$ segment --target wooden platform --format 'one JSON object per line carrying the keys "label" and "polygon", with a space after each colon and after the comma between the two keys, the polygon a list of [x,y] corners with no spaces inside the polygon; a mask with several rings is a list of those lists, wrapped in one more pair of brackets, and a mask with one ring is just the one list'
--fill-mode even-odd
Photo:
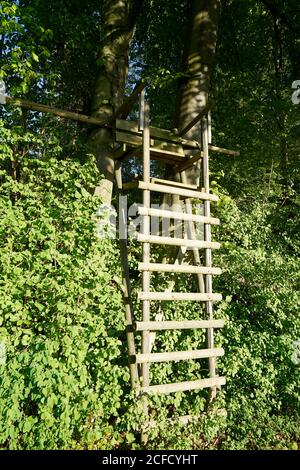
{"label": "wooden platform", "polygon": [[[176,164],[180,170],[178,171],[183,171],[191,165],[197,162],[201,156],[199,152],[199,143],[192,140],[185,139],[171,131],[150,126],[150,155],[151,159],[161,161],[170,164]],[[143,151],[142,150],[143,136],[142,131],[137,127],[139,123],[120,119],[116,119],[115,128],[115,139],[117,144],[114,153],[115,160],[123,160],[129,158],[142,158]],[[209,145],[209,150],[213,152],[234,156],[238,156],[239,152],[234,151],[219,147]],[[186,150],[193,151],[193,156],[186,156]]]}

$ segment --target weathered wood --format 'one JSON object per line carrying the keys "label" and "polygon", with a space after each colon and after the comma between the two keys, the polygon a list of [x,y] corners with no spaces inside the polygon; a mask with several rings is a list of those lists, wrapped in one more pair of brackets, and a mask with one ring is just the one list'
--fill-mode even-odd
{"label": "weathered wood", "polygon": [[[181,146],[175,144],[163,142],[156,140],[151,140],[151,158],[156,157],[157,160],[159,158],[164,159],[168,159],[180,162],[186,161],[185,155]],[[116,141],[119,143],[123,143],[134,147],[138,147],[135,155],[138,157],[142,156],[139,150],[142,143],[142,136],[123,132],[116,131]]]}
{"label": "weathered wood", "polygon": [[182,188],[194,190],[198,190],[200,188],[196,185],[190,184],[185,184],[181,182],[171,180],[167,180],[158,178],[151,178],[150,181],[151,183],[164,184],[168,186],[172,186]]}
{"label": "weathered wood", "polygon": [[222,301],[222,294],[193,293],[189,293],[177,292],[178,293],[170,292],[138,292],[138,300],[161,301],[202,301]]}
{"label": "weathered wood", "polygon": [[[196,149],[198,148],[198,143],[192,140],[182,138],[177,134],[169,130],[154,127],[150,126],[150,132],[151,138],[157,139],[162,141],[184,146],[185,148]],[[116,121],[116,130],[119,131],[128,133],[129,132],[133,134],[138,134],[140,133],[137,122],[118,119]]]}
{"label": "weathered wood", "polygon": [[181,392],[206,388],[221,386],[225,385],[226,381],[225,377],[217,377],[213,378],[203,379],[192,381],[188,381],[169,384],[153,385],[146,387],[142,387],[142,392],[146,394],[153,394],[158,393],[165,394],[177,392]]}
{"label": "weathered wood", "polygon": [[132,183],[126,183],[123,185],[124,189],[133,189],[131,188],[147,189],[151,191],[164,193],[169,194],[174,194],[180,196],[197,199],[207,200],[214,201],[218,201],[218,196],[213,194],[191,190],[164,185],[157,184],[151,183],[146,183],[143,181],[139,181]]}
{"label": "weathered wood", "polygon": [[59,109],[53,106],[40,104],[29,100],[25,100],[18,98],[14,98],[9,96],[5,96],[7,103],[14,106],[35,111],[46,113],[50,113],[54,115],[58,116],[62,118],[71,120],[86,123],[84,124],[94,125],[102,127],[107,125],[107,121],[101,119],[70,111]]}
{"label": "weathered wood", "polygon": [[210,104],[207,104],[195,118],[183,128],[180,131],[179,129],[178,135],[181,136],[185,135],[190,129],[191,129],[207,114],[211,107]]}
{"label": "weathered wood", "polygon": [[210,152],[214,152],[236,157],[240,155],[240,153],[239,151],[229,150],[228,149],[215,146],[211,145],[208,145],[208,149]]}
{"label": "weathered wood", "polygon": [[147,264],[143,263],[139,263],[137,268],[141,271],[148,270],[154,272],[168,272],[177,273],[200,274],[207,274],[218,275],[222,274],[221,268],[217,268],[202,266],[195,266],[180,264],[175,264],[153,263],[149,263]]}
{"label": "weathered wood", "polygon": [[[202,131],[203,161],[203,176],[204,190],[209,193],[210,186],[209,177],[209,152],[208,137],[209,139],[208,123],[206,118],[203,118],[201,127]],[[214,348],[214,330],[210,327],[207,331],[207,348]],[[213,378],[216,376],[216,360],[214,356],[209,359],[209,369],[210,377]],[[205,305],[208,320],[213,320],[213,305],[209,298]],[[207,293],[212,294],[212,275],[205,275],[205,289]],[[212,266],[212,253],[209,247],[205,251],[205,264],[208,268]],[[209,243],[211,240],[211,226],[208,224],[204,224],[204,239]],[[204,215],[210,218],[210,201],[204,201]],[[216,387],[212,387],[210,393],[210,399],[213,400],[216,396]]]}
{"label": "weathered wood", "polygon": [[[89,125],[104,127],[111,127],[112,123],[112,120],[115,120],[116,114],[122,112],[122,105],[110,119],[105,120],[75,112],[54,107],[55,106],[37,103],[30,100],[25,100],[20,98],[16,98],[3,94],[6,104],[34,111],[53,114],[61,118],[83,123]],[[151,127],[151,137],[175,145],[180,145],[186,148],[194,149],[198,149],[198,142],[181,138],[177,135],[168,130]],[[117,119],[117,129],[125,131],[135,132],[138,133],[138,127],[137,123]],[[213,152],[225,154],[231,156],[239,156],[241,152],[210,145],[209,150]],[[133,145],[140,145],[139,135],[135,141],[133,135],[129,144],[134,141]],[[128,105],[127,100],[124,104],[124,114]],[[183,156],[182,152],[174,152],[175,158],[177,154]]]}
{"label": "weathered wood", "polygon": [[138,354],[132,357],[132,361],[138,364],[152,363],[163,362],[177,361],[186,360],[191,360],[205,358],[223,356],[224,354],[224,348],[215,348],[213,349],[192,350],[188,351],[164,352],[160,353]]}
{"label": "weathered wood", "polygon": [[[129,357],[136,354],[135,343],[133,332],[133,310],[131,300],[131,290],[129,274],[128,260],[127,243],[125,237],[120,236],[119,240],[120,254],[122,270],[123,294],[123,298],[125,306],[125,313],[127,329],[126,331],[128,350]],[[129,363],[131,383],[132,389],[136,389],[139,385],[138,370],[135,364]],[[121,195],[122,187],[122,181],[121,168],[119,164],[117,164],[115,170],[115,178],[117,185],[117,196]],[[118,210],[119,216],[125,226],[126,222],[126,218],[127,214],[122,209],[119,205]]]}
{"label": "weathered wood", "polygon": [[[149,215],[153,217],[160,217],[170,219],[180,220],[184,220],[188,221],[189,220],[200,223],[209,223],[213,225],[219,225],[221,221],[217,218],[203,216],[195,214],[191,214],[184,212],[178,212],[170,210],[171,211],[160,209],[155,209],[153,208],[147,209],[143,207],[138,207],[138,213],[141,215]],[[128,187],[127,185],[127,189],[129,189]]]}
{"label": "weathered wood", "polygon": [[125,99],[123,103],[115,112],[111,120],[112,123],[116,118],[122,117],[120,118],[122,119],[126,119],[132,109],[133,106],[138,96],[144,89],[147,85],[149,83],[145,80],[140,80],[136,85],[132,93],[126,98]]}
{"label": "weathered wood", "polygon": [[[143,113],[142,120],[143,120],[142,125],[143,129],[142,133],[143,157],[143,179],[146,184],[150,182],[150,144],[149,121],[149,106],[145,99],[145,94],[143,89],[140,100],[140,107]],[[143,331],[142,336],[142,354],[150,354],[150,331]],[[148,299],[144,299],[142,307],[142,319],[146,322],[150,320],[150,302]],[[144,292],[150,292],[150,272],[144,271],[142,274],[142,284]],[[143,364],[142,369],[142,386],[149,386],[149,364]],[[143,263],[150,263],[150,243],[143,243]],[[145,216],[143,220],[143,233],[144,237],[148,237],[150,233],[150,216]],[[149,208],[150,206],[150,192],[147,187],[143,191],[143,203],[144,207]],[[144,406],[144,411],[147,412],[147,404],[145,401]]]}
{"label": "weathered wood", "polygon": [[164,320],[166,321],[159,321],[137,322],[133,323],[133,329],[136,331],[142,331],[146,330],[153,331],[172,330],[193,329],[219,328],[224,328],[224,320],[190,320],[174,321],[170,321]]}
{"label": "weathered wood", "polygon": [[199,160],[203,157],[203,153],[201,152],[199,152],[199,153],[188,159],[187,161],[180,164],[177,169],[178,172],[182,172],[194,165],[194,164],[199,162]]}
{"label": "weathered wood", "polygon": [[[187,222],[188,228],[187,226],[188,230],[187,235],[189,235],[189,238],[196,240],[197,236],[194,222],[190,220]],[[204,293],[205,291],[204,277],[203,274],[198,273],[197,276],[199,291],[199,292]],[[203,263],[200,257],[199,251],[197,248],[193,248],[193,253],[194,261],[195,265],[199,266]],[[193,211],[191,200],[187,197],[184,202],[185,207],[186,211],[189,215],[192,215]],[[185,185],[187,182],[186,172],[181,172],[180,175],[181,180]]]}
{"label": "weathered wood", "polygon": [[151,235],[137,234],[137,241],[144,243],[149,243],[166,245],[175,246],[187,246],[193,248],[200,248],[198,249],[204,248],[219,249],[221,245],[217,242],[211,242],[200,240],[191,240],[186,238],[184,239],[179,238],[175,238]]}

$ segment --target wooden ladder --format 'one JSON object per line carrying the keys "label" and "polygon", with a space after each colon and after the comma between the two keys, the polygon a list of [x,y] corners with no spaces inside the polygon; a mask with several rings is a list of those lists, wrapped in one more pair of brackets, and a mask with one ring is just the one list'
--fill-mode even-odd
{"label": "wooden ladder", "polygon": [[[143,90],[140,97],[139,129],[134,128],[139,135],[133,139],[133,133],[120,137],[121,142],[134,142],[136,146],[133,150],[124,149],[127,155],[142,154],[143,169],[142,180],[128,183],[122,183],[121,167],[122,155],[117,163],[116,176],[119,192],[135,188],[141,190],[143,195],[143,204],[138,208],[138,212],[143,218],[142,231],[137,236],[138,242],[142,243],[142,261],[137,265],[142,274],[142,289],[138,294],[138,298],[142,303],[142,321],[136,321],[132,309],[127,254],[127,243],[124,239],[120,241],[124,280],[124,292],[126,311],[128,344],[132,387],[139,390],[143,396],[156,393],[163,394],[209,388],[211,398],[215,398],[217,389],[226,383],[225,378],[217,375],[216,368],[216,358],[224,355],[224,349],[214,346],[214,330],[224,326],[224,321],[213,318],[213,303],[222,300],[222,295],[212,291],[212,276],[221,274],[221,269],[212,266],[212,250],[219,248],[221,244],[211,241],[211,225],[219,225],[219,220],[211,216],[211,202],[217,201],[218,197],[210,193],[209,180],[209,127],[207,115],[203,116],[202,121],[201,151],[196,156],[185,158],[179,163],[179,156],[176,161],[179,182],[152,178],[150,174],[150,165],[152,154],[157,158],[158,148],[153,149],[153,141],[150,136],[149,119],[149,106],[145,99]],[[191,381],[154,385],[150,382],[150,363],[202,359],[208,359],[209,376]],[[178,330],[185,329],[205,329],[207,340],[206,349],[166,352],[151,352],[151,336],[155,331]],[[157,321],[151,317],[151,301],[188,301],[186,300],[205,303],[205,318],[179,321],[161,320]],[[151,292],[150,280],[153,273],[178,273],[195,274],[198,278],[199,292]],[[186,248],[192,248],[195,265],[183,264],[177,261],[173,264],[150,262],[150,247],[157,244],[179,247],[183,258]],[[170,236],[152,235],[150,229],[151,216],[187,223],[190,238],[178,238]],[[165,210],[151,207],[151,193],[171,194],[182,199],[185,211]],[[185,170],[196,162],[202,163],[203,188],[187,184]],[[192,214],[192,199],[202,200],[204,204],[202,215]],[[198,221],[204,225],[204,236],[202,240],[196,238],[195,225]],[[134,338],[138,331],[142,336],[141,351],[137,353]],[[202,266],[199,250],[204,250],[204,263]],[[125,221],[127,214],[119,210],[119,216]],[[166,159],[170,161],[170,150],[166,150]],[[134,129],[130,123],[129,130]],[[145,401],[145,412],[148,406]],[[165,154],[163,148],[160,154]]]}

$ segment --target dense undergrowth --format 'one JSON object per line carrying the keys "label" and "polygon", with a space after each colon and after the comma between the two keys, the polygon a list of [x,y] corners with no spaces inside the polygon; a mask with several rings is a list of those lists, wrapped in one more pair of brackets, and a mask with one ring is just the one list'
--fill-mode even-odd
{"label": "dense undergrowth", "polygon": [[[44,143],[29,133],[19,137],[2,128],[1,163],[0,216],[0,292],[0,346],[0,446],[9,449],[84,449],[139,448],[140,410],[130,392],[126,353],[125,326],[118,247],[115,240],[99,239],[96,235],[96,212],[99,202],[88,192],[96,182],[94,160],[89,156],[84,163],[71,159],[61,160],[53,155],[48,158],[30,152],[21,158],[14,153],[15,146],[30,144],[41,147]],[[214,289],[223,293],[224,299],[217,308],[216,316],[226,320],[225,329],[217,334],[217,343],[225,348],[225,357],[219,361],[219,373],[227,377],[227,384],[208,414],[206,405],[206,392],[155,398],[151,403],[152,418],[157,424],[149,432],[148,448],[242,449],[295,448],[299,445],[299,367],[294,343],[300,338],[298,283],[299,279],[299,246],[293,236],[297,231],[297,202],[294,196],[287,205],[280,203],[280,194],[268,200],[257,201],[246,208],[216,187],[221,197],[216,211],[223,223],[215,236],[223,242],[223,247],[215,257],[215,265],[222,266],[223,274],[215,282]],[[191,378],[207,374],[203,362],[164,364],[152,370],[155,383]],[[165,333],[158,336],[155,347],[159,350],[199,347],[204,342],[203,332]],[[183,428],[175,423],[170,426],[168,418],[187,413],[203,416],[200,421]],[[198,314],[186,303],[184,312],[166,304],[163,308],[166,319]],[[191,288],[191,279],[185,284],[173,275],[171,280],[181,288]],[[134,247],[131,254],[131,264],[134,269],[136,252]],[[136,275],[134,290],[140,280]],[[225,408],[227,416],[217,411]]]}

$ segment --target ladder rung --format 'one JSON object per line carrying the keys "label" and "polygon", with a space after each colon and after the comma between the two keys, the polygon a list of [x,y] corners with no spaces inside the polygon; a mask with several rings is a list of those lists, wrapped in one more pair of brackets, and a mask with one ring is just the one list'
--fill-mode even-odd
{"label": "ladder rung", "polygon": [[169,301],[175,300],[184,301],[218,301],[222,300],[222,294],[198,293],[188,293],[176,292],[178,293],[170,292],[138,292],[138,300]]}
{"label": "ladder rung", "polygon": [[199,240],[195,240],[175,238],[170,237],[156,236],[137,234],[137,241],[144,243],[149,243],[166,245],[181,246],[186,246],[196,248],[204,248],[219,249],[221,245],[217,242],[210,242]]}
{"label": "ladder rung", "polygon": [[136,322],[133,326],[135,331],[151,331],[172,330],[179,329],[177,330],[188,329],[197,329],[216,328],[220,328],[224,327],[224,320],[185,320],[183,321],[156,321]]}
{"label": "ladder rung", "polygon": [[169,384],[155,385],[144,387],[142,387],[142,392],[149,394],[160,393],[164,394],[176,392],[180,392],[199,389],[214,387],[221,386],[225,385],[226,381],[225,377],[217,377],[213,378],[203,379],[192,381],[188,381]]}
{"label": "ladder rung", "polygon": [[213,201],[218,201],[218,196],[213,194],[186,189],[152,183],[146,183],[143,181],[138,181],[133,184],[131,183],[127,184],[126,182],[123,186],[124,189],[131,189],[136,188],[169,194],[173,194],[190,198],[194,198]]}
{"label": "ladder rung", "polygon": [[141,215],[146,215],[156,217],[160,217],[170,219],[182,220],[191,221],[208,224],[216,225],[220,225],[220,220],[217,218],[210,217],[182,212],[171,211],[159,209],[152,209],[154,208],[149,209],[140,206],[138,209],[138,213]]}
{"label": "ladder rung", "polygon": [[157,353],[141,354],[137,354],[132,357],[133,361],[139,364],[146,363],[168,362],[173,361],[189,360],[205,358],[224,356],[224,348],[212,348],[208,349],[185,351],[167,352]]}
{"label": "ladder rung", "polygon": [[221,275],[222,271],[220,268],[216,267],[197,266],[174,264],[152,263],[139,263],[137,268],[141,271],[164,272],[184,273],[195,274],[202,274]]}
{"label": "ladder rung", "polygon": [[167,180],[153,177],[152,179],[151,177],[151,183],[167,185],[181,188],[195,190],[195,191],[199,190],[199,187],[196,185],[190,184],[186,184],[184,183],[171,180]]}

